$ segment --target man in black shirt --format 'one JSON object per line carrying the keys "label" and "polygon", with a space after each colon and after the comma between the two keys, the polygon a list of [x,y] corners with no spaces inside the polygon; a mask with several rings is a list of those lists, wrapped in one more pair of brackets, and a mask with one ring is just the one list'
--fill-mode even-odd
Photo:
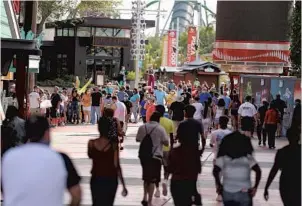
{"label": "man in black shirt", "polygon": [[[192,105],[187,105],[185,108],[185,115],[186,119],[180,123],[177,132],[176,139],[177,139],[184,144],[185,141],[186,145],[191,145],[192,150],[197,150],[200,151],[195,154],[203,155],[202,154],[205,148],[206,142],[206,138],[205,140],[203,125],[198,121],[193,118],[194,114],[196,110],[194,106]],[[197,205],[202,205],[201,202],[201,197],[197,190],[197,186],[195,189],[194,204]],[[199,150],[199,138],[200,139],[202,144],[202,148],[203,149]],[[200,173],[201,171],[201,167],[199,172]],[[196,177],[196,183],[197,181],[197,177]]]}
{"label": "man in black shirt", "polygon": [[[96,86],[94,91],[91,95],[92,100],[91,111],[91,123],[94,125],[98,120],[101,116],[101,111],[100,111],[102,100],[102,96],[101,91],[100,93],[98,86],[97,88]],[[98,117],[97,118],[97,119],[94,118]]]}
{"label": "man in black shirt", "polygon": [[280,122],[278,124],[277,132],[277,136],[281,136],[282,128],[282,124],[284,113],[285,108],[287,108],[286,102],[281,99],[281,95],[279,94],[277,94],[276,97],[276,99],[272,101],[272,104],[274,104],[276,108],[277,108],[280,113]]}
{"label": "man in black shirt", "polygon": [[[263,106],[259,107],[258,112],[257,132],[258,140],[259,140],[258,145],[260,146],[262,140],[263,146],[266,146],[266,136],[267,136],[265,128],[263,126],[264,122],[265,114],[268,109],[269,103],[265,100],[263,100]],[[262,133],[262,137],[261,139],[261,135]]]}
{"label": "man in black shirt", "polygon": [[133,95],[133,91],[131,91],[129,85],[126,85],[126,90],[125,91],[128,95],[129,100]]}
{"label": "man in black shirt", "polygon": [[176,101],[171,104],[169,112],[171,116],[172,113],[172,118],[174,125],[174,131],[177,131],[177,129],[181,121],[183,121],[184,117],[184,112],[185,104],[183,102],[184,98],[182,96],[178,96],[176,99]]}
{"label": "man in black shirt", "polygon": [[187,88],[184,88],[183,91],[183,93],[181,93],[181,96],[184,97],[183,103],[186,105],[189,105],[190,103],[190,99],[191,101],[192,95],[188,92]]}
{"label": "man in black shirt", "polygon": [[300,134],[301,132],[301,101],[300,99],[296,99],[295,102],[295,107],[293,113],[291,127],[299,131]]}
{"label": "man in black shirt", "polygon": [[60,115],[59,110],[60,104],[62,100],[60,94],[58,93],[59,89],[59,87],[55,86],[54,88],[54,92],[51,96],[51,101],[52,107],[50,109],[51,124],[54,126],[57,126],[59,122],[59,119]]}

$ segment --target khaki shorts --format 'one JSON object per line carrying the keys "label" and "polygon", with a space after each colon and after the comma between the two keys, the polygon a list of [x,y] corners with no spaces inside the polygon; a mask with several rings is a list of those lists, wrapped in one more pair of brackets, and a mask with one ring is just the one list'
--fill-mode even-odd
{"label": "khaki shorts", "polygon": [[40,108],[30,108],[30,115],[40,115],[40,113],[41,115]]}

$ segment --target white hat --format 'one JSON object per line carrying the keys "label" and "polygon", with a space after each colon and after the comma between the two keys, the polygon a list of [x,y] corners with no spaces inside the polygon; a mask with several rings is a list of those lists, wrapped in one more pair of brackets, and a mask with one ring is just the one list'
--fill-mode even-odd
{"label": "white hat", "polygon": [[184,101],[184,97],[182,96],[177,96],[176,99],[177,102],[183,102]]}

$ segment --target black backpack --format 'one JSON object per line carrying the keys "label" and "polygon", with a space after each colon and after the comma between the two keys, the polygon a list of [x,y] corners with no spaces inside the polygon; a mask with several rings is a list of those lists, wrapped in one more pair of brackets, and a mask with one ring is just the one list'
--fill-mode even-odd
{"label": "black backpack", "polygon": [[157,126],[156,126],[152,129],[150,133],[148,133],[146,125],[145,126],[146,134],[142,141],[141,142],[139,149],[139,157],[141,161],[150,161],[153,157],[154,152],[153,151],[153,142],[151,136],[151,134]]}

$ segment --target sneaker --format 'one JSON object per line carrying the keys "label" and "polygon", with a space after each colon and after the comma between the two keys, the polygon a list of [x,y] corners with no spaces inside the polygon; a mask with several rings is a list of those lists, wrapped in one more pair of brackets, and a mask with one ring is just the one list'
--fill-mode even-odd
{"label": "sneaker", "polygon": [[156,189],[156,191],[154,195],[157,199],[158,198],[160,197],[160,190],[158,189]]}
{"label": "sneaker", "polygon": [[167,190],[167,184],[166,183],[162,183],[163,191],[163,196],[167,196],[168,191]]}
{"label": "sneaker", "polygon": [[222,202],[222,196],[221,195],[217,195],[216,201],[218,202]]}
{"label": "sneaker", "polygon": [[258,144],[258,146],[261,146],[261,141],[259,141]]}

